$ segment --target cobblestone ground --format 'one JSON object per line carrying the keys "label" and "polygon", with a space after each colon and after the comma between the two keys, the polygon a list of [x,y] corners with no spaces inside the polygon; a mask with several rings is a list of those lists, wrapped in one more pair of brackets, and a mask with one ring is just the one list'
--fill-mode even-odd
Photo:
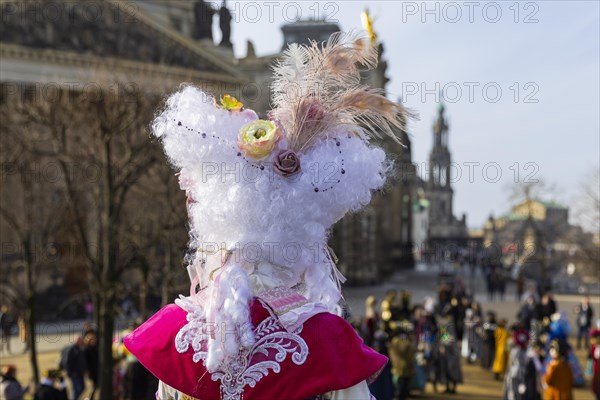
{"label": "cobblestone ground", "polygon": [[[381,300],[388,289],[411,290],[413,302],[421,302],[425,296],[434,296],[436,292],[438,274],[443,267],[428,267],[420,265],[414,270],[399,272],[381,285],[364,287],[352,287],[344,289],[344,295],[353,315],[362,315],[364,311],[364,299],[369,295],[375,295]],[[465,384],[458,386],[458,394],[434,394],[431,385],[427,386],[424,394],[413,393],[414,398],[426,400],[442,399],[489,400],[501,399],[502,383],[494,380],[491,372],[483,370],[477,365],[463,364]],[[42,333],[38,340],[40,370],[57,367],[59,361],[60,349],[72,342],[75,335],[81,328],[81,322],[71,322],[63,324],[45,325],[40,328]],[[489,302],[484,292],[485,286],[482,276],[476,275],[471,279],[467,271],[461,271],[466,286],[474,288],[477,301],[481,302],[484,310],[494,310],[502,317],[514,322],[518,307],[513,288],[509,285],[504,302]],[[20,354],[23,350],[23,346],[15,336],[11,341],[11,349],[18,354],[7,354],[5,350],[0,351],[0,364],[15,364],[18,369],[17,378],[24,383],[31,383],[31,375],[28,354]],[[573,323],[572,311],[581,299],[577,296],[569,295],[556,295],[555,297],[560,309],[568,312]],[[575,400],[593,400],[593,397],[588,387],[575,390]],[[597,295],[591,299],[597,318],[600,314],[600,299]],[[585,366],[585,351],[578,351],[578,356],[583,366]]]}

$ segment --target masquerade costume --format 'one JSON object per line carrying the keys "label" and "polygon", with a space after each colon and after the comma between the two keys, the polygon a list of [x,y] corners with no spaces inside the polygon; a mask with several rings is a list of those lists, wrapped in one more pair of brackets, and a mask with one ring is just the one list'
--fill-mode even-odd
{"label": "masquerade costume", "polygon": [[[573,382],[576,387],[581,387],[585,385],[585,379],[582,367],[571,346],[567,341],[571,331],[570,324],[564,311],[560,311],[562,312],[553,314],[549,330],[549,343],[556,341],[558,342],[564,347],[565,351],[564,357],[568,362],[573,375]],[[548,355],[543,366],[547,369],[552,360],[549,354]]]}
{"label": "masquerade costume", "polygon": [[269,112],[269,120],[260,120],[254,111],[242,109],[242,103],[225,95],[220,104],[199,89],[188,86],[169,98],[166,107],[153,123],[153,132],[161,141],[187,195],[192,255],[189,261],[190,294],[165,307],[125,339],[125,345],[161,382],[158,395],[161,399],[186,395],[198,399],[306,399],[334,391],[333,398],[369,399],[368,385],[387,363],[387,359],[366,346],[340,314],[341,284],[343,280],[326,243],[330,227],[350,211],[356,211],[370,202],[372,191],[382,188],[391,167],[382,149],[368,146],[369,138],[382,132],[397,140],[395,132],[403,128],[407,114],[401,106],[386,99],[380,92],[360,85],[360,67],[374,68],[378,59],[375,49],[362,37],[334,33],[325,45],[300,46],[292,44],[274,68],[275,78],[272,87],[274,108]]}

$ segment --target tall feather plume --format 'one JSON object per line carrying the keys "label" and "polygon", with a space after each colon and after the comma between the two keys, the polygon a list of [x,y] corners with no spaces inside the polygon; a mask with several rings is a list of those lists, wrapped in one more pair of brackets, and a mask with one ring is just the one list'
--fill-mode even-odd
{"label": "tall feather plume", "polygon": [[279,121],[290,144],[291,149],[297,152],[303,151],[325,136],[327,131],[333,126],[342,124],[351,125],[359,129],[350,129],[366,139],[370,136],[381,137],[381,132],[400,142],[395,132],[404,129],[406,119],[413,116],[400,105],[389,100],[379,91],[361,86],[361,71],[375,68],[378,61],[377,51],[368,40],[356,32],[346,33],[333,33],[325,44],[319,44],[313,41],[310,46],[290,45],[274,68],[275,79],[272,85],[274,108],[271,112],[271,117]]}
{"label": "tall feather plume", "polygon": [[385,97],[380,89],[375,89],[364,87],[360,87],[355,89],[349,90],[343,93],[338,103],[339,114],[346,120],[350,120],[354,123],[365,127],[366,132],[376,137],[381,138],[379,130],[401,144],[400,140],[394,132],[394,128],[404,131],[407,118],[416,118],[414,114],[408,111],[401,105],[389,100]]}

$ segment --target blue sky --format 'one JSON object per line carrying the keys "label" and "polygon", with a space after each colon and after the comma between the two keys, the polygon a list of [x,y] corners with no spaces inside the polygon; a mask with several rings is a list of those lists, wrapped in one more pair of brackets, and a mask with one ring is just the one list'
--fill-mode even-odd
{"label": "blue sky", "polygon": [[[403,97],[406,105],[420,113],[420,120],[410,124],[414,162],[421,166],[426,162],[432,143],[431,127],[437,110],[436,88],[442,89],[447,99],[446,108],[450,126],[450,147],[459,177],[455,176],[455,215],[467,213],[469,227],[480,227],[491,211],[500,215],[509,209],[508,187],[529,178],[542,178],[558,187],[552,198],[569,205],[577,200],[582,175],[599,166],[600,152],[600,42],[600,10],[598,1],[480,2],[476,1],[440,2],[368,1],[375,28],[385,47],[384,57],[388,62],[388,75],[391,79],[387,88],[390,98]],[[318,2],[310,0],[299,2],[227,2],[235,14],[232,36],[237,57],[246,54],[246,40],[253,40],[258,56],[279,52],[283,41],[280,26],[292,20],[300,12],[303,17],[327,14],[329,20],[336,20],[344,31],[360,27],[360,14],[367,3],[362,1]]]}

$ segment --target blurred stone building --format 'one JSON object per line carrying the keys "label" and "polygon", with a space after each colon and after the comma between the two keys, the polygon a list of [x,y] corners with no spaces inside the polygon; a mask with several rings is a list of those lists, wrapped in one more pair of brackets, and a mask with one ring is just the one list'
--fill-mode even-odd
{"label": "blurred stone building", "polygon": [[598,245],[594,243],[593,235],[583,231],[581,227],[569,223],[569,208],[552,201],[529,199],[514,205],[508,213],[498,217],[490,216],[483,229],[483,244],[489,255],[502,262],[505,267],[511,267],[515,277],[521,274],[525,277],[540,280],[555,281],[560,287],[560,282],[578,277],[584,280],[592,278],[598,281],[597,263],[598,259]]}

